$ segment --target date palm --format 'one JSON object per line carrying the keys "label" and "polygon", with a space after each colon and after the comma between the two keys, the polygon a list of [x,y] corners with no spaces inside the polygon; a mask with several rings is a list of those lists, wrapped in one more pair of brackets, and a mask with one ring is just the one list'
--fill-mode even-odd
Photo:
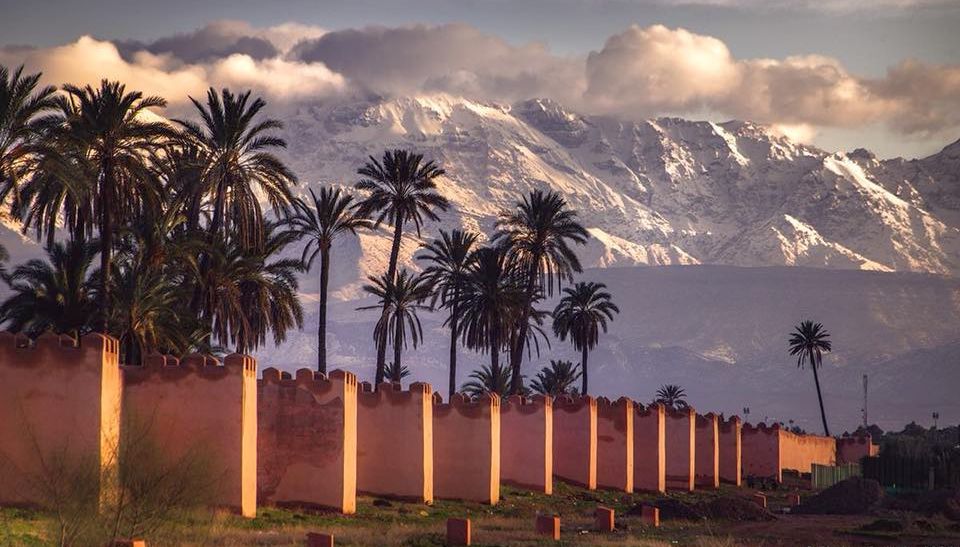
{"label": "date palm", "polygon": [[592,282],[578,282],[571,288],[563,289],[564,294],[553,313],[553,331],[562,340],[570,338],[574,348],[581,351],[582,393],[588,394],[588,361],[589,351],[597,345],[601,329],[605,334],[608,329],[608,322],[613,320],[614,315],[619,313],[619,309],[614,303],[604,284]]}
{"label": "date palm", "polygon": [[387,364],[385,371],[386,377],[392,382],[397,383],[401,382],[404,378],[409,377],[411,373],[408,367],[404,365],[396,366],[396,362],[391,362]]}
{"label": "date palm", "polygon": [[267,103],[260,98],[251,99],[251,91],[235,94],[225,88],[218,94],[212,86],[208,91],[205,105],[193,97],[190,98],[203,123],[180,119],[174,120],[182,128],[188,142],[198,149],[203,167],[199,185],[195,190],[212,203],[212,214],[208,230],[215,238],[234,237],[242,247],[261,246],[265,237],[266,220],[260,204],[261,197],[266,199],[275,214],[286,212],[293,198],[290,187],[298,182],[294,174],[273,152],[286,147],[286,141],[272,133],[284,127],[279,120],[257,118]]}
{"label": "date palm", "polygon": [[53,86],[38,87],[41,73],[23,75],[23,65],[11,72],[6,66],[0,65],[0,204],[4,203],[10,192],[15,192],[20,178],[30,173],[37,156],[42,124],[42,115],[56,108],[55,94],[56,90]]}
{"label": "date palm", "polygon": [[425,245],[423,253],[417,258],[430,264],[424,272],[434,288],[434,296],[449,313],[446,323],[450,329],[449,370],[448,397],[452,397],[456,390],[457,342],[459,331],[460,301],[470,268],[475,260],[475,248],[480,234],[459,230],[448,231],[440,230],[440,237]]}
{"label": "date palm", "polygon": [[830,435],[825,412],[818,374],[818,370],[822,365],[822,353],[832,351],[832,342],[828,340],[830,336],[821,323],[816,323],[805,319],[796,327],[788,342],[791,356],[797,356],[797,366],[802,369],[806,363],[812,367],[824,431],[826,436]]}
{"label": "date palm", "polygon": [[[384,151],[382,161],[370,156],[368,162],[357,171],[362,178],[354,187],[368,194],[357,206],[361,214],[374,219],[374,229],[385,223],[393,227],[393,240],[385,280],[392,282],[396,276],[397,266],[404,225],[410,223],[414,224],[418,237],[425,219],[438,220],[437,210],[447,211],[450,203],[437,192],[436,180],[446,172],[432,161],[425,161],[422,155],[402,150]],[[378,349],[375,380],[378,386],[382,381],[385,362],[386,339],[378,340]],[[385,330],[381,335],[386,336]]]}
{"label": "date palm", "polygon": [[423,302],[431,297],[431,288],[427,278],[412,273],[403,268],[392,281],[385,276],[369,278],[370,284],[364,285],[363,290],[378,299],[378,305],[358,307],[358,310],[381,309],[382,313],[375,327],[374,338],[378,345],[382,343],[391,343],[394,350],[393,367],[397,370],[402,370],[402,350],[407,344],[408,336],[413,348],[417,348],[423,339],[422,326],[417,312],[430,309]]}
{"label": "date palm", "polygon": [[307,242],[303,250],[301,259],[306,270],[311,269],[316,258],[320,256],[320,272],[318,330],[318,371],[325,374],[327,370],[326,349],[327,305],[331,247],[336,238],[347,233],[355,234],[358,229],[371,226],[371,222],[352,206],[353,196],[340,190],[325,186],[321,188],[319,197],[310,189],[311,202],[297,199],[293,203],[293,213],[288,220],[290,228],[297,235],[298,239],[306,238]]}
{"label": "date palm", "polygon": [[580,378],[581,374],[578,366],[567,360],[551,360],[549,367],[543,367],[531,384],[531,390],[542,395],[557,396],[569,394],[576,394],[577,390],[573,385],[576,380]]}
{"label": "date palm", "polygon": [[469,268],[465,279],[459,305],[462,340],[467,347],[490,355],[490,373],[498,379],[501,373],[500,353],[508,347],[509,335],[520,315],[523,302],[523,282],[515,264],[510,261],[502,248],[481,248],[476,253],[475,259]]}
{"label": "date palm", "polygon": [[581,264],[570,244],[585,244],[590,235],[578,221],[576,212],[570,209],[563,197],[556,193],[535,190],[521,200],[514,210],[502,213],[496,224],[497,230],[492,241],[507,249],[511,260],[517,263],[524,278],[524,302],[519,323],[519,333],[515,338],[510,357],[512,391],[517,394],[521,386],[520,376],[523,357],[523,350],[528,338],[529,319],[536,301],[543,295],[551,295],[554,287],[564,280],[572,280],[573,273],[582,271]]}
{"label": "date palm", "polygon": [[5,328],[15,332],[22,331],[30,336],[36,336],[48,330],[77,337],[91,329],[91,319],[96,311],[95,282],[91,269],[98,252],[99,243],[74,240],[65,243],[57,242],[46,248],[47,259],[33,259],[15,267],[6,279],[13,294],[0,305],[0,324],[5,324]]}
{"label": "date palm", "polygon": [[506,368],[501,368],[498,372],[494,372],[489,365],[482,365],[480,369],[473,371],[469,376],[470,380],[463,384],[460,391],[472,398],[480,397],[486,394],[494,393],[502,397],[507,397],[510,392],[510,370]]}
{"label": "date palm", "polygon": [[686,395],[685,391],[681,386],[670,384],[664,384],[656,391],[656,398],[654,402],[661,404],[669,408],[677,410],[683,410],[689,408],[689,406],[685,399]]}

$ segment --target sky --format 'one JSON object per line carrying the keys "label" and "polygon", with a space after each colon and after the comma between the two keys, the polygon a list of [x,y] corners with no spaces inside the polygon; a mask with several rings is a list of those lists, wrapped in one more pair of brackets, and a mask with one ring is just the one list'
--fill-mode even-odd
{"label": "sky", "polygon": [[167,98],[173,110],[208,87],[251,87],[271,101],[285,103],[344,100],[364,94],[392,95],[441,92],[506,102],[535,97],[550,97],[577,111],[635,119],[665,115],[722,121],[735,117],[772,125],[792,137],[835,151],[866,147],[883,157],[928,155],[960,137],[960,0],[948,0],[371,0],[188,1],[52,0],[18,1],[0,0],[0,64],[15,66],[25,62],[28,71],[43,71],[48,84],[89,83],[107,77]]}

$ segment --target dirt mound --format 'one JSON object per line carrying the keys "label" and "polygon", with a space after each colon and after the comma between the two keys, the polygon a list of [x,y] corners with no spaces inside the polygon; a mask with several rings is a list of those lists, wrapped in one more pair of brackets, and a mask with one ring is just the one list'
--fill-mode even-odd
{"label": "dirt mound", "polygon": [[660,498],[650,504],[660,509],[660,518],[666,520],[697,520],[702,519],[705,515],[698,509],[696,505],[688,504],[680,500],[671,498]]}
{"label": "dirt mound", "polygon": [[766,509],[760,506],[751,500],[740,497],[730,497],[718,498],[700,505],[698,509],[707,516],[714,519],[721,519],[739,521],[767,521],[776,520],[776,517]]}
{"label": "dirt mound", "polygon": [[884,493],[882,488],[876,480],[855,477],[838,483],[815,496],[806,500],[803,504],[796,508],[794,512],[804,514],[825,514],[848,515],[864,514],[868,513],[877,507],[883,499]]}

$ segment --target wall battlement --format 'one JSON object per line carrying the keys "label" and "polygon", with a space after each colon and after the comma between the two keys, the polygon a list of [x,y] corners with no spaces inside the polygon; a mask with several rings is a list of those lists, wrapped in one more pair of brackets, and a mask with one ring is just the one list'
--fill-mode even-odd
{"label": "wall battlement", "polygon": [[634,408],[634,490],[665,492],[666,488],[666,439],[665,422],[666,410],[663,404],[652,404],[645,407],[641,404],[635,403]]}
{"label": "wall battlement", "polygon": [[119,340],[96,333],[85,334],[79,341],[67,335],[59,335],[49,332],[40,335],[35,341],[23,335],[0,331],[0,362],[12,367],[28,367],[59,365],[75,366],[78,361],[82,361],[85,355],[93,355],[107,363],[117,364],[119,360]]}
{"label": "wall battlement", "polygon": [[740,486],[742,479],[742,424],[740,418],[736,416],[732,416],[718,421],[719,441],[719,474],[720,481]]}
{"label": "wall battlement", "polygon": [[859,463],[863,457],[869,457],[879,455],[879,446],[872,442],[872,436],[868,434],[863,435],[854,435],[850,436],[846,435],[837,439],[837,463]]}
{"label": "wall battlement", "polygon": [[523,397],[515,394],[501,401],[501,475],[503,482],[552,495],[553,475],[553,398],[546,396]]}
{"label": "wall battlement", "polygon": [[553,406],[553,463],[555,476],[567,481],[594,490],[597,486],[597,400],[589,396],[564,396],[554,399]]}
{"label": "wall battlement", "polygon": [[696,415],[695,420],[695,453],[695,482],[698,487],[719,488],[720,479],[719,474],[720,461],[719,420],[717,415],[711,412],[703,415]]}
{"label": "wall battlement", "polygon": [[694,408],[680,409],[665,408],[666,461],[666,486],[670,488],[693,491],[695,487],[696,431],[696,412]]}
{"label": "wall battlement", "polygon": [[434,394],[433,417],[433,461],[434,495],[440,498],[464,500],[490,504],[495,504],[499,501],[500,489],[500,438],[501,432],[500,413],[501,401],[497,394],[486,394],[473,400],[460,394],[454,394],[449,403],[444,404],[438,394]]}
{"label": "wall battlement", "polygon": [[597,487],[607,488],[632,492],[634,487],[634,402],[625,396],[613,401],[601,396],[597,401]]}

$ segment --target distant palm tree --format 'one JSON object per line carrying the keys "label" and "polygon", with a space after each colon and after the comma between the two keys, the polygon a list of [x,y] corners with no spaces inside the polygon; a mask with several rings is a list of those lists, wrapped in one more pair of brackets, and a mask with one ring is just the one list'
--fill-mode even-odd
{"label": "distant palm tree", "polygon": [[357,229],[371,226],[371,222],[351,206],[354,197],[340,190],[325,186],[321,188],[319,197],[310,189],[311,203],[298,199],[293,202],[294,211],[288,220],[291,229],[298,237],[307,239],[301,258],[307,270],[311,269],[315,259],[320,256],[320,272],[318,334],[318,372],[327,373],[326,347],[326,329],[327,305],[331,247],[338,236],[348,233],[356,234]]}
{"label": "distant palm tree", "polygon": [[806,320],[796,327],[789,340],[790,356],[797,355],[797,367],[803,368],[805,363],[810,363],[813,372],[824,431],[826,436],[830,435],[826,417],[817,369],[822,366],[822,352],[831,352],[832,344],[828,339],[830,335],[824,328],[822,324]]}
{"label": "distant palm tree", "polygon": [[364,291],[378,298],[378,305],[358,307],[358,310],[380,309],[384,310],[374,329],[374,339],[378,344],[391,342],[395,353],[393,365],[398,371],[402,365],[402,349],[406,346],[408,334],[413,348],[417,348],[422,339],[422,327],[418,314],[420,310],[428,310],[429,306],[422,303],[431,297],[431,288],[427,279],[403,269],[392,282],[384,277],[370,277],[370,283],[363,287]]}
{"label": "distant palm tree", "polygon": [[98,241],[89,242],[72,240],[65,243],[56,242],[46,249],[47,258],[30,260],[14,268],[7,279],[13,294],[0,305],[0,324],[5,324],[5,328],[15,332],[22,331],[33,338],[48,330],[77,337],[91,330],[93,317],[97,308],[95,290],[96,280],[91,270],[98,252]]}
{"label": "distant palm tree", "polygon": [[492,242],[507,249],[512,261],[516,262],[524,278],[524,304],[521,317],[518,323],[519,333],[515,336],[510,358],[512,372],[511,385],[513,393],[518,393],[522,385],[520,378],[524,347],[528,341],[529,317],[532,313],[534,303],[544,294],[551,295],[555,285],[566,279],[572,279],[572,273],[582,271],[582,267],[570,244],[585,244],[590,235],[578,221],[576,212],[569,208],[564,198],[557,193],[535,190],[523,198],[514,210],[502,213],[496,224],[497,229]]}
{"label": "distant palm tree", "polygon": [[298,182],[296,176],[272,151],[286,147],[286,141],[271,132],[284,128],[282,122],[275,119],[257,119],[266,102],[260,98],[251,99],[251,91],[235,95],[225,88],[219,93],[212,87],[208,90],[206,104],[190,97],[203,123],[179,119],[173,121],[181,126],[188,141],[198,152],[202,170],[199,183],[193,190],[212,202],[212,215],[208,231],[216,238],[223,238],[230,234],[243,247],[259,246],[263,243],[266,220],[260,204],[263,198],[269,203],[275,214],[286,212],[293,198],[290,187]]}
{"label": "distant palm tree", "polygon": [[425,252],[417,258],[431,264],[424,272],[434,289],[434,298],[439,300],[442,306],[450,311],[446,323],[450,329],[449,370],[448,397],[452,397],[456,390],[457,340],[460,333],[459,324],[460,302],[469,270],[476,258],[475,249],[479,234],[460,230],[446,231],[440,229],[440,237],[428,243],[424,248]]}
{"label": "distant palm tree", "polygon": [[481,248],[476,252],[476,256],[467,273],[459,305],[461,334],[464,344],[472,349],[490,354],[490,374],[495,378],[500,378],[502,368],[499,359],[501,351],[508,347],[509,333],[520,316],[523,303],[523,282],[519,273],[502,248]]}
{"label": "distant palm tree", "polygon": [[576,380],[580,378],[581,373],[578,366],[567,360],[550,360],[550,367],[543,367],[531,384],[531,390],[542,395],[557,396],[571,394],[577,394],[577,390],[573,385]]}
{"label": "distant palm tree", "polygon": [[[45,181],[49,191],[33,191],[29,193],[33,209],[46,209],[46,222],[40,217],[31,217],[39,232],[45,230],[52,239],[57,209],[63,206],[75,239],[90,234],[95,225],[100,245],[99,329],[106,333],[112,308],[111,294],[114,235],[121,226],[138,215],[145,203],[159,201],[161,192],[160,185],[151,167],[153,158],[175,135],[166,123],[144,119],[149,108],[165,107],[166,101],[159,97],[145,97],[138,91],[128,92],[122,83],[103,80],[98,88],[67,85],[63,87],[65,94],[58,99],[59,113],[46,122],[51,132],[50,139],[56,146],[45,146],[44,157],[38,166],[41,171],[38,181]],[[64,193],[53,180],[60,181],[70,198],[69,204],[62,202]]]}
{"label": "distant palm tree", "polygon": [[689,408],[689,404],[685,401],[686,395],[685,390],[677,385],[667,384],[661,386],[656,393],[656,398],[654,402],[661,404],[669,408],[677,410],[683,410]]}
{"label": "distant palm tree", "polygon": [[472,398],[479,397],[489,393],[494,393],[502,397],[507,397],[510,393],[510,381],[511,371],[507,368],[500,369],[498,373],[494,373],[489,365],[482,365],[480,369],[473,371],[469,376],[471,380],[463,384],[460,391]]}
{"label": "distant palm tree", "polygon": [[612,302],[611,295],[603,289],[607,288],[603,283],[579,282],[572,288],[565,288],[563,296],[553,313],[553,331],[563,341],[569,336],[575,348],[582,352],[581,368],[582,374],[582,394],[588,394],[588,352],[597,345],[601,328],[604,333],[608,330],[608,321],[612,321],[614,314],[619,313],[619,308]]}
{"label": "distant palm tree", "polygon": [[12,74],[6,66],[0,65],[0,204],[4,203],[8,194],[16,191],[19,179],[32,171],[38,152],[37,148],[42,126],[41,115],[56,108],[55,88],[51,86],[38,88],[40,73],[23,75],[23,66],[18,67]]}
{"label": "distant palm tree", "polygon": [[392,382],[397,383],[401,382],[403,378],[409,377],[411,373],[408,367],[404,365],[397,367],[395,362],[392,361],[387,364],[385,371],[386,377]]}
{"label": "distant palm tree", "polygon": [[[354,187],[369,194],[357,205],[361,215],[373,218],[375,228],[386,222],[394,228],[393,240],[385,281],[393,282],[395,278],[404,224],[412,221],[419,237],[424,218],[438,221],[436,210],[446,211],[450,203],[437,192],[436,180],[446,172],[432,161],[424,162],[422,155],[402,150],[384,151],[382,161],[370,156],[368,162],[357,171],[362,178]],[[377,342],[378,349],[375,378],[376,385],[382,382],[385,363],[386,339]],[[382,336],[388,335],[383,331]]]}

